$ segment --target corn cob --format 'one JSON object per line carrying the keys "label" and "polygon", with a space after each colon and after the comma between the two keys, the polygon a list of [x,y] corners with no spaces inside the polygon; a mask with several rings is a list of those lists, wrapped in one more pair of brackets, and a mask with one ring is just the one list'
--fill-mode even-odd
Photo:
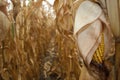
{"label": "corn cob", "polygon": [[101,42],[98,47],[93,56],[93,59],[91,59],[99,64],[103,62],[104,58],[104,34],[102,32],[101,38]]}
{"label": "corn cob", "polygon": [[96,61],[94,62],[98,61],[97,54],[95,52],[93,56],[93,61]]}

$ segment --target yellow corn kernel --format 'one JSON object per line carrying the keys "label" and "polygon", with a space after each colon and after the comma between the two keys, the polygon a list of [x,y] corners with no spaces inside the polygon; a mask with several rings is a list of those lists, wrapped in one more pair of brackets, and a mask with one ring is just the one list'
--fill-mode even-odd
{"label": "yellow corn kernel", "polygon": [[96,51],[93,56],[93,60],[97,62],[98,61],[97,58]]}
{"label": "yellow corn kernel", "polygon": [[101,42],[98,47],[93,56],[93,60],[97,62],[98,63],[102,63],[102,62],[104,59],[104,34],[102,32],[101,38]]}
{"label": "yellow corn kernel", "polygon": [[102,61],[99,50],[97,48],[97,53],[98,63],[101,63]]}

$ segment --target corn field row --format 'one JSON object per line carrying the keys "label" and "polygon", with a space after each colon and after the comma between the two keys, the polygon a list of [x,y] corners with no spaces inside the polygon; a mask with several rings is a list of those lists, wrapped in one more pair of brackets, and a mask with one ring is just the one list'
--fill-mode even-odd
{"label": "corn field row", "polygon": [[[48,1],[44,0],[39,0],[35,2],[30,2],[28,6],[19,7],[21,6],[16,4],[20,2],[20,1],[16,2],[12,0],[14,4],[13,10],[8,12],[7,12],[9,19],[11,23],[10,28],[6,35],[5,39],[1,42],[0,47],[1,45],[0,54],[0,80],[79,80],[80,70],[80,62],[77,54],[78,52],[76,44],[73,35],[73,31],[74,15],[75,11],[78,6],[79,2],[72,0],[55,0],[54,5],[51,5]],[[49,7],[48,11],[42,4],[44,1]]]}

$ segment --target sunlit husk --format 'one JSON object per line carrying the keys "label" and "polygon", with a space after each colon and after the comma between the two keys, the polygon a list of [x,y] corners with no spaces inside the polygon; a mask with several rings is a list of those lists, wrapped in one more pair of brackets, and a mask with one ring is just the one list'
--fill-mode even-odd
{"label": "sunlit husk", "polygon": [[113,51],[112,54],[110,49],[113,48],[112,39],[113,41],[113,36],[110,29],[108,22],[107,22],[103,12],[99,5],[93,2],[89,1],[85,1],[83,2],[82,2],[77,11],[75,19],[74,32],[74,34],[77,40],[80,51],[83,58],[86,63],[87,64],[89,65],[92,59],[94,53],[97,48],[98,47],[101,40],[101,34],[102,30],[104,32],[105,40],[105,51],[104,55],[105,59],[106,59],[111,56],[113,55]]}

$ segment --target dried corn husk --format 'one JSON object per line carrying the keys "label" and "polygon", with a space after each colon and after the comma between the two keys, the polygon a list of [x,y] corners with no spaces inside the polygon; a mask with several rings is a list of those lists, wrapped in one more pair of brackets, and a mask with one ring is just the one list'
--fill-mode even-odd
{"label": "dried corn husk", "polygon": [[4,6],[7,5],[7,2],[3,0],[0,0],[0,6]]}
{"label": "dried corn husk", "polygon": [[99,17],[102,12],[101,8],[96,4],[93,3],[89,1],[85,1],[82,3],[81,4],[78,9],[76,14],[75,23],[74,27],[75,25],[74,30],[74,34],[75,34],[80,30],[83,28],[84,28],[84,26],[94,21]]}
{"label": "dried corn husk", "polygon": [[106,59],[111,56],[114,55],[110,53],[112,46],[112,36],[113,36],[110,29],[108,22],[106,21],[106,17],[105,17],[103,12],[100,6],[97,4],[93,2],[89,1],[85,1],[83,2],[82,2],[78,9],[76,13],[74,28],[74,34],[78,43],[78,46],[81,53],[81,55],[83,58],[86,64],[89,65],[92,59],[93,55],[95,51],[99,45],[99,44],[101,41],[101,35],[102,31],[104,32],[105,40],[105,51],[104,56]]}
{"label": "dried corn husk", "polygon": [[4,40],[5,37],[7,32],[8,32],[8,30],[10,26],[10,22],[7,17],[4,13],[0,11],[0,41]]}

